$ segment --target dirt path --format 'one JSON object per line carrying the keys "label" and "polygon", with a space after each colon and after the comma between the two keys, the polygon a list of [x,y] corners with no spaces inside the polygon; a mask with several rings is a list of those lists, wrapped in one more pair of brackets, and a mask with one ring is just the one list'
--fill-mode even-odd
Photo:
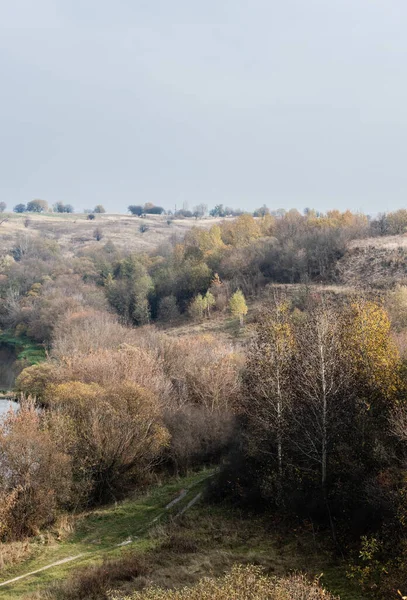
{"label": "dirt path", "polygon": [[[0,583],[0,587],[7,586],[29,577],[63,564],[75,561],[83,557],[90,557],[99,553],[96,550],[95,552],[83,553],[65,558],[49,564],[34,571],[29,572]],[[184,499],[188,492],[188,489],[184,489],[178,496],[165,506],[164,510],[149,523],[145,526],[145,531],[147,530],[163,517],[172,507]],[[176,513],[175,518],[182,515],[197,502],[198,502],[202,495],[200,491],[186,506]],[[111,547],[110,549],[131,544],[135,540],[131,539],[128,539]],[[107,548],[105,552],[110,551]]]}

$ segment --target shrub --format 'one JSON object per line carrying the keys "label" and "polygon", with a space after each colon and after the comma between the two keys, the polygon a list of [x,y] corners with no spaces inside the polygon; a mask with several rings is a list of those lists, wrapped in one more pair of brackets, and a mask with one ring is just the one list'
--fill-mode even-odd
{"label": "shrub", "polygon": [[96,241],[101,241],[104,235],[102,230],[98,227],[94,230],[93,234],[93,238],[94,237]]}
{"label": "shrub", "polygon": [[283,579],[272,578],[264,575],[260,567],[250,565],[238,566],[232,568],[231,572],[222,578],[214,579],[205,578],[201,580],[193,587],[185,587],[179,590],[167,590],[159,588],[151,588],[141,592],[135,592],[132,596],[121,599],[117,596],[113,596],[113,600],[208,600],[229,600],[233,598],[241,600],[334,600],[334,597],[320,586],[317,580],[309,581],[302,575],[293,575]]}
{"label": "shrub", "polygon": [[147,569],[146,565],[140,557],[130,553],[122,557],[114,559],[106,560],[101,564],[94,566],[90,566],[78,571],[64,583],[57,587],[56,597],[61,600],[107,600],[111,598],[109,591],[114,584],[130,581],[136,578],[147,574]]}
{"label": "shrub", "polygon": [[53,422],[47,421],[47,417],[38,413],[32,401],[24,401],[18,413],[10,412],[0,426],[0,452],[2,458],[0,464],[0,536],[2,540],[17,540],[29,535],[37,534],[40,528],[53,522],[58,506],[68,502],[72,483],[70,458],[59,445],[53,435],[59,436],[61,432],[59,416]]}

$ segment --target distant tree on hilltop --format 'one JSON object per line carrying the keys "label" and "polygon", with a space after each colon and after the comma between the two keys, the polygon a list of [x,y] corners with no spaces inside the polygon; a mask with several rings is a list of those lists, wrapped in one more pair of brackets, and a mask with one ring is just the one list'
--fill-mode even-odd
{"label": "distant tree on hilltop", "polygon": [[48,203],[44,200],[36,199],[29,202],[28,203],[26,209],[29,212],[35,212],[40,213],[49,211],[48,210]]}

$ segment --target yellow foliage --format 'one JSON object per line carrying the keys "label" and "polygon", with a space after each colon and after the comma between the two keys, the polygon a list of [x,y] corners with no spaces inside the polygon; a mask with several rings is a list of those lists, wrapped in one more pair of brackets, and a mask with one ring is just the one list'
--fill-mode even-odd
{"label": "yellow foliage", "polygon": [[225,244],[235,247],[243,247],[261,236],[261,230],[258,221],[248,214],[245,214],[232,221],[227,221],[222,224],[222,238]]}
{"label": "yellow foliage", "polygon": [[207,578],[202,579],[192,587],[187,587],[177,590],[170,590],[159,588],[150,588],[141,592],[135,592],[131,597],[121,598],[113,596],[112,600],[247,600],[297,600],[304,599],[323,600],[334,600],[333,596],[319,585],[318,578],[310,582],[305,576],[296,574],[282,578],[269,577],[263,573],[261,567],[250,565],[235,565],[230,572],[223,577],[215,579]]}
{"label": "yellow foliage", "polygon": [[363,376],[368,385],[372,385],[388,398],[393,397],[399,388],[400,380],[399,376],[400,356],[390,334],[391,328],[390,319],[382,306],[372,301],[359,300],[352,302],[350,310],[350,319],[345,333],[347,345],[353,367]]}

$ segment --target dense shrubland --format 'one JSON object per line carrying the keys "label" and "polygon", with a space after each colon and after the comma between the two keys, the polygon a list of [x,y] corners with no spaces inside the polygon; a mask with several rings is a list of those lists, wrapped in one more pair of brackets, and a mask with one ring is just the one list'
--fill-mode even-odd
{"label": "dense shrubland", "polygon": [[[106,239],[86,250],[65,254],[54,239],[19,236],[12,240],[9,251],[0,257],[0,328],[43,344],[47,352],[46,361],[23,369],[15,384],[23,399],[19,413],[7,415],[0,428],[0,536],[3,541],[22,539],[51,524],[59,512],[76,510],[117,499],[167,473],[185,473],[188,469],[222,461],[222,470],[211,486],[211,499],[271,512],[291,522],[299,519],[328,531],[336,552],[348,558],[350,575],[383,597],[407,586],[405,565],[407,493],[405,471],[407,456],[406,357],[407,295],[403,285],[382,293],[380,298],[349,292],[340,298],[314,290],[312,283],[335,283],[339,276],[338,264],[351,240],[382,232],[377,223],[349,212],[273,214],[262,210],[256,218],[246,214],[213,225],[210,229],[191,228],[182,240],[174,238],[150,254],[127,253]],[[228,311],[242,327],[251,300],[258,302],[243,342],[227,343],[219,336],[200,333],[176,337],[164,328],[182,322],[207,320]],[[318,586],[310,587],[300,578],[290,578],[285,584],[306,586],[303,598],[324,597]],[[301,294],[282,293],[276,284],[303,284]],[[277,583],[270,580],[270,595],[285,598]],[[403,214],[386,215],[387,223],[401,222]]]}

